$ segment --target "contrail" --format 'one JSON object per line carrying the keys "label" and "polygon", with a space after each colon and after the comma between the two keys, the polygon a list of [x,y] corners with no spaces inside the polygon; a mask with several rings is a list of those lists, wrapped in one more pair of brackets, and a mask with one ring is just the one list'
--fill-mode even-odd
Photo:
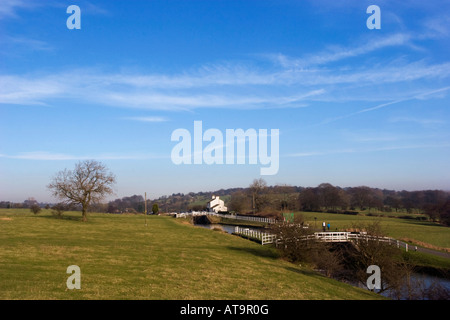
{"label": "contrail", "polygon": [[367,108],[345,115],[329,119],[323,121],[318,124],[319,125],[325,124],[333,122],[359,114],[372,111],[383,108],[387,106],[410,100],[417,100],[424,99],[426,96],[431,95],[437,93],[448,91],[450,88],[450,86],[442,88],[423,93],[409,98],[405,98],[392,101],[378,105],[373,107]]}

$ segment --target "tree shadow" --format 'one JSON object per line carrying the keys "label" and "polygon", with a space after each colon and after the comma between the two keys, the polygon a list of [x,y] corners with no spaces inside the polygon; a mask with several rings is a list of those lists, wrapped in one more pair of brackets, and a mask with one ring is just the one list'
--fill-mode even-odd
{"label": "tree shadow", "polygon": [[273,248],[269,248],[261,246],[261,248],[256,248],[240,247],[228,246],[227,249],[238,251],[254,255],[260,257],[274,259],[276,259],[280,257],[279,253]]}
{"label": "tree shadow", "polygon": [[303,269],[299,269],[294,267],[284,267],[287,271],[294,272],[303,275],[305,275],[314,277],[327,278],[327,277],[319,272],[312,270]]}
{"label": "tree shadow", "polygon": [[402,219],[407,223],[415,225],[419,225],[431,227],[439,227],[448,228],[448,226],[446,226],[437,222],[431,221],[425,221],[409,219]]}
{"label": "tree shadow", "polygon": [[47,219],[59,221],[73,221],[80,222],[82,221],[82,217],[67,215],[58,216],[52,215],[39,215],[35,216],[38,218],[42,218]]}

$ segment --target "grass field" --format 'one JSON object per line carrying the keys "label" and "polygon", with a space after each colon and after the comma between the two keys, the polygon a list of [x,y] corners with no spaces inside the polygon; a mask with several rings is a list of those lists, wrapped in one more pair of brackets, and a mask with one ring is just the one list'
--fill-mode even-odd
{"label": "grass field", "polygon": [[[149,216],[145,227],[145,216],[139,215],[90,214],[88,223],[83,223],[79,212],[67,212],[63,219],[55,219],[47,209],[35,216],[27,210],[12,209],[0,209],[0,299],[210,299],[255,299],[380,299],[383,298],[366,290],[353,287],[325,277],[304,266],[295,265],[279,259],[274,249],[231,235],[186,224],[169,217]],[[81,290],[68,290],[66,286],[68,265],[78,265],[81,270]]]}

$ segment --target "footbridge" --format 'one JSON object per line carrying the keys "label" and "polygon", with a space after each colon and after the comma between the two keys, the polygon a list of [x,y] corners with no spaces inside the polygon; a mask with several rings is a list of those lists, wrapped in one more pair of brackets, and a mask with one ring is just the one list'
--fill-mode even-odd
{"label": "footbridge", "polygon": [[[312,234],[300,237],[296,240],[301,241],[306,241],[311,240],[335,243],[344,242],[354,242],[356,243],[364,241],[374,241],[385,242],[392,245],[396,245],[398,247],[404,247],[407,252],[408,250],[408,244],[389,237],[381,237],[369,235],[364,232],[343,232],[316,232]],[[260,240],[262,245],[274,243],[278,245],[282,243],[283,239],[276,238],[276,235],[265,232],[262,232],[236,226],[235,229],[235,234],[240,235],[258,240]]]}
{"label": "footbridge", "polygon": [[376,236],[368,235],[364,232],[316,232],[316,233],[303,237],[302,240],[312,240],[310,239],[318,240],[326,242],[338,242],[361,241],[370,241],[368,240],[376,241],[392,243],[398,241],[394,239],[387,237],[380,237]]}

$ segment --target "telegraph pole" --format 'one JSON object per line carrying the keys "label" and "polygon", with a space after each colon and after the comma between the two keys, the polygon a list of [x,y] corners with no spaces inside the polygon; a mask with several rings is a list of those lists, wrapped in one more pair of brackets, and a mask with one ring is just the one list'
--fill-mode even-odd
{"label": "telegraph pole", "polygon": [[145,226],[147,226],[147,206],[146,191],[145,193],[145,199],[144,206],[145,210],[144,208],[145,220]]}
{"label": "telegraph pole", "polygon": [[252,195],[252,207],[253,215],[255,215],[255,192],[253,192]]}

